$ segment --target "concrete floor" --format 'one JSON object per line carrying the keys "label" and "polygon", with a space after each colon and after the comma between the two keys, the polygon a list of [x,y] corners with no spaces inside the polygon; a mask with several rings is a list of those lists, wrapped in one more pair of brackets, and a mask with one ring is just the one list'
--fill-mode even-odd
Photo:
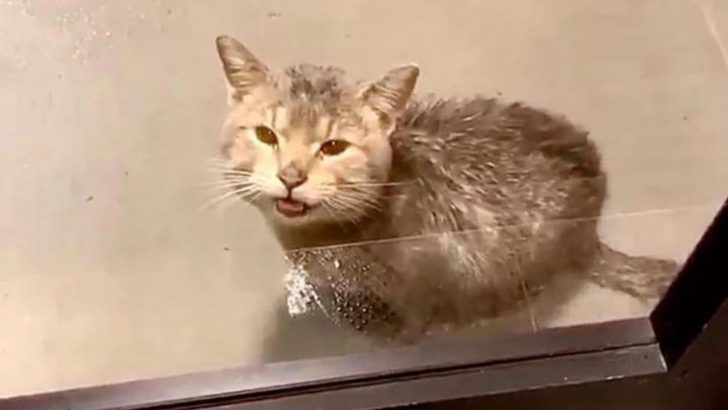
{"label": "concrete floor", "polygon": [[[281,283],[285,269],[276,244],[254,211],[236,205],[220,212],[199,213],[201,172],[214,150],[224,106],[224,87],[212,40],[221,33],[235,35],[273,66],[308,61],[343,66],[356,76],[370,79],[397,63],[417,62],[423,70],[420,92],[436,92],[444,96],[489,93],[548,107],[587,127],[604,152],[612,193],[602,229],[608,243],[629,252],[682,259],[688,254],[728,190],[728,52],[728,0],[614,0],[609,2],[561,0],[462,0],[452,3],[431,0],[245,1],[131,0],[115,1],[51,0],[0,0],[0,286],[0,397],[65,388],[367,349],[372,345],[315,319],[292,321],[280,308],[285,293]],[[589,285],[570,283],[539,300],[504,328],[552,326],[645,315],[651,306]]]}

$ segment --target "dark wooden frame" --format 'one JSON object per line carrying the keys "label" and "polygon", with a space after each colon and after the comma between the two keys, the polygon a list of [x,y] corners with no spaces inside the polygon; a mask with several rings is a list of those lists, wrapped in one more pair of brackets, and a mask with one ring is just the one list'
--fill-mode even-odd
{"label": "dark wooden frame", "polygon": [[244,368],[103,386],[0,400],[0,409],[34,410],[39,409],[87,410],[108,409],[334,409],[422,408],[487,409],[688,409],[695,410],[728,408],[728,220],[727,201],[663,299],[648,318],[548,330],[530,335],[497,339],[462,341],[440,346],[417,346],[342,357],[269,364],[256,369]]}

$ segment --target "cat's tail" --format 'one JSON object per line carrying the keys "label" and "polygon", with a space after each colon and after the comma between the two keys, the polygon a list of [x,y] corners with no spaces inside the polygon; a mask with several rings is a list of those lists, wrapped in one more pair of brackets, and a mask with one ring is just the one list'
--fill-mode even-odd
{"label": "cat's tail", "polygon": [[661,297],[665,292],[679,270],[679,264],[674,261],[650,257],[628,255],[614,249],[605,244],[601,244],[599,252],[592,267],[589,271],[590,278],[602,286],[624,292],[639,298],[648,299]]}

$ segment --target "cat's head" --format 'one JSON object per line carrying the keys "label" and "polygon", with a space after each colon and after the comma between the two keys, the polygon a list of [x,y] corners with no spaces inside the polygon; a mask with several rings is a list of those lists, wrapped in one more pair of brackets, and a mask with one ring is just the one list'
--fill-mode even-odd
{"label": "cat's head", "polygon": [[420,70],[412,65],[392,69],[379,80],[366,84],[361,84],[347,79],[341,69],[304,65],[293,67],[279,72],[271,70],[232,37],[221,36],[216,40],[229,92],[228,98],[229,112],[224,124],[222,154],[227,163],[225,175],[229,187],[246,200],[259,207],[269,219],[282,226],[300,226],[308,224],[353,222],[378,209],[383,188],[388,180],[392,157],[389,138],[412,93]]}

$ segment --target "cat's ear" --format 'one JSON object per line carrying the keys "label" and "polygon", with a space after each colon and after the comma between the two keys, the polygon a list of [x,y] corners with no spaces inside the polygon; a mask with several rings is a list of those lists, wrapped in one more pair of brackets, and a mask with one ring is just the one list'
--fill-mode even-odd
{"label": "cat's ear", "polygon": [[239,42],[233,38],[228,36],[219,36],[216,40],[217,50],[222,63],[229,92],[229,102],[233,102],[239,100],[253,88],[264,84],[268,81],[269,71],[267,67],[262,63],[246,48]]}
{"label": "cat's ear", "polygon": [[362,91],[361,96],[365,104],[382,116],[389,120],[394,120],[405,108],[413,92],[420,70],[416,65],[405,65],[393,69],[386,73],[384,77],[377,81],[369,85]]}

